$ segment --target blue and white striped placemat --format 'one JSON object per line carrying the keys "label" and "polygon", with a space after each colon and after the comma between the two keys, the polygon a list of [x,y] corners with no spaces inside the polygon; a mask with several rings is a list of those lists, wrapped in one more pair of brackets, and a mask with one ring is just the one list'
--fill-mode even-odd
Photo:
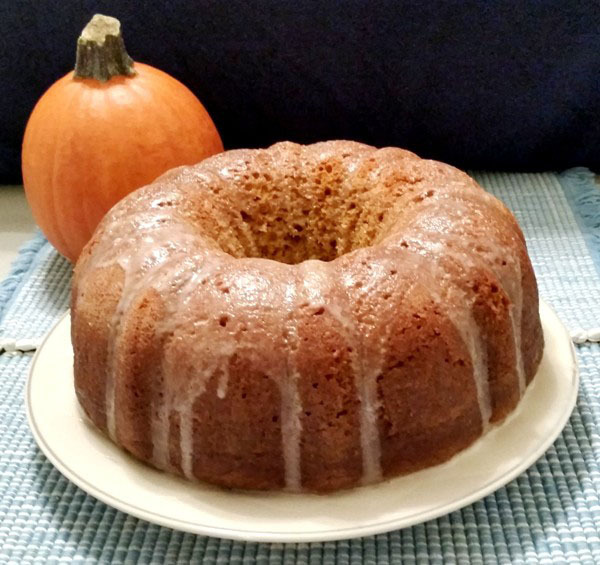
{"label": "blue and white striped placemat", "polygon": [[[115,510],[93,499],[61,476],[37,449],[27,426],[23,402],[24,386],[32,353],[18,350],[31,348],[68,307],[71,269],[39,234],[23,248],[8,278],[0,284],[0,345],[8,349],[0,354],[0,563],[66,562],[157,563],[197,562],[214,563],[331,563],[349,564],[376,563],[600,563],[600,344],[587,342],[576,346],[581,373],[581,386],[576,409],[562,435],[535,465],[508,485],[475,504],[430,522],[390,533],[354,540],[309,544],[274,544],[244,543],[192,535],[149,524]],[[553,306],[570,330],[588,330],[600,326],[600,189],[589,170],[574,169],[562,174],[503,174],[475,173],[476,179],[513,209],[524,229],[542,297]]]}

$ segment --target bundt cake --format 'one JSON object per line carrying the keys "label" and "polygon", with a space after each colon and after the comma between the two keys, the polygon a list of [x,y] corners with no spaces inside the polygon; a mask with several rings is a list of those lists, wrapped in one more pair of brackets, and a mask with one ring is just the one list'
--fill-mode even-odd
{"label": "bundt cake", "polygon": [[72,297],[72,335],[76,394],[90,420],[132,455],[158,468],[226,487],[322,492],[366,484],[440,463],[465,448],[513,410],[535,374],[543,349],[536,282],[522,233],[509,210],[461,171],[396,148],[378,149],[354,142],[333,141],[304,146],[284,141],[264,150],[231,150],[192,166],[175,169],[125,198],[107,214],[76,265]]}

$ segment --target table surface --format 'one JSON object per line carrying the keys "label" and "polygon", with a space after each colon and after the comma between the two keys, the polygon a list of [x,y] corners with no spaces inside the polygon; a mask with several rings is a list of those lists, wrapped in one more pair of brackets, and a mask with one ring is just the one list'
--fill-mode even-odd
{"label": "table surface", "polygon": [[34,234],[35,224],[29,207],[26,201],[22,186],[0,186],[0,281],[9,273],[11,264],[16,256],[20,246]]}

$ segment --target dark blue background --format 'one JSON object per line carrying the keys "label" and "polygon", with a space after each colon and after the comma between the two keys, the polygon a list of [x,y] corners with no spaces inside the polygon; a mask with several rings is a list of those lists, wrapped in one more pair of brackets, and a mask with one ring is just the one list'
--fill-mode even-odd
{"label": "dark blue background", "polygon": [[579,164],[600,170],[600,4],[596,1],[454,1],[388,2],[349,0],[345,2],[274,0],[256,2],[236,0],[208,1],[72,1],[66,2],[0,0],[0,183],[20,180],[19,149],[27,117],[46,87],[73,67],[76,37],[95,11],[115,16],[122,20],[126,44],[133,59],[159,67],[186,83],[206,105],[222,135],[226,147],[263,146],[284,138],[304,142],[333,138],[350,138],[377,145],[397,145],[462,167],[517,170],[560,169]]}

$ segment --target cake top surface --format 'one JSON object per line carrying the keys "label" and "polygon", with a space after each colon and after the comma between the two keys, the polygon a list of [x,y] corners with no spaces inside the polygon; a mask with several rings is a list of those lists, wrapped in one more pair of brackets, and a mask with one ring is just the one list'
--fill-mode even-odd
{"label": "cake top surface", "polygon": [[194,166],[178,168],[168,172],[151,184],[128,196],[109,213],[98,229],[96,241],[109,231],[112,239],[121,241],[129,228],[134,232],[164,223],[177,224],[179,228],[169,228],[174,238],[178,229],[206,247],[222,251],[235,258],[260,258],[288,264],[297,264],[306,260],[331,261],[355,250],[385,243],[412,223],[417,212],[421,215],[431,208],[447,214],[458,208],[471,209],[474,204],[499,211],[504,220],[515,225],[509,212],[464,173],[448,165],[422,159],[407,151],[395,148],[378,149],[351,141],[330,141],[305,146],[285,141],[263,150],[233,150],[214,156]]}

